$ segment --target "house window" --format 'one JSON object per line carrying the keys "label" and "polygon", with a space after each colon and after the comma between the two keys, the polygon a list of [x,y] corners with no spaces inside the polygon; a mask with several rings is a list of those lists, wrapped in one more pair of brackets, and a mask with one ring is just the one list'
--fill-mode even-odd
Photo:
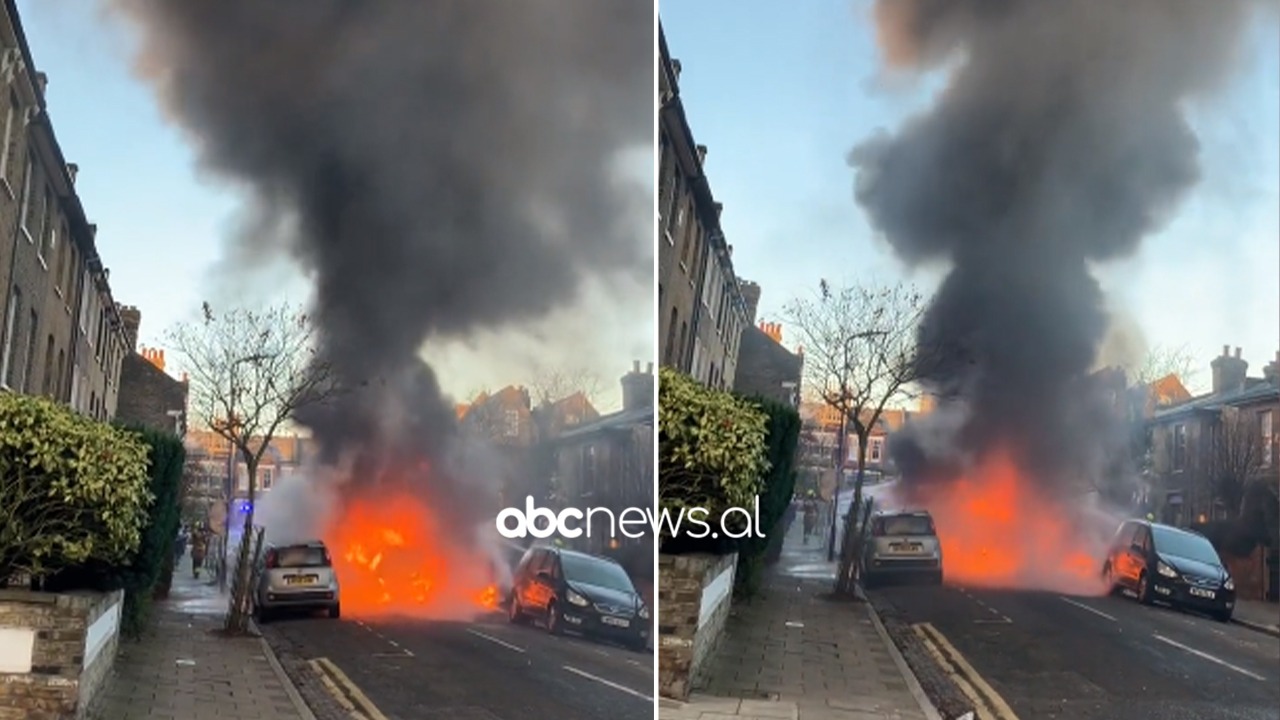
{"label": "house window", "polygon": [[505,436],[512,438],[519,437],[520,431],[520,414],[518,410],[507,410],[505,413]]}
{"label": "house window", "polygon": [[47,215],[49,211],[49,193],[47,189],[36,189],[38,204],[34,217],[31,232],[31,238],[36,245],[37,257],[42,267],[47,270],[49,266],[47,261],[45,232]]}
{"label": "house window", "polygon": [[1273,426],[1273,417],[1271,409],[1258,412],[1258,423],[1261,435],[1261,446],[1262,456],[1260,459],[1260,468],[1266,468],[1272,467],[1275,441]]}
{"label": "house window", "polygon": [[61,349],[58,350],[55,380],[55,399],[61,400],[65,391],[66,386],[65,381],[65,351]]}
{"label": "house window", "polygon": [[4,180],[7,188],[8,170],[11,157],[11,149],[13,142],[13,133],[19,105],[16,95],[10,90],[6,112],[3,135],[3,145],[0,149],[0,180]]}
{"label": "house window", "polygon": [[[45,196],[45,231],[42,236],[40,255],[42,259],[46,261],[46,270],[50,267],[47,261],[51,260],[55,262],[54,267],[55,276],[57,272],[56,260],[57,240],[57,224],[56,199],[50,189]],[[60,289],[55,278],[55,289]]]}
{"label": "house window", "polygon": [[45,358],[43,372],[43,394],[53,397],[54,393],[54,360],[55,340],[53,335],[49,334],[47,338]]}
{"label": "house window", "polygon": [[872,438],[870,443],[869,452],[869,458],[871,462],[879,463],[881,461],[882,445],[882,440],[878,438]]}
{"label": "house window", "polygon": [[34,238],[28,228],[28,221],[30,206],[30,194],[34,169],[32,164],[29,160],[25,167],[19,215],[20,227],[28,242],[33,242]]}
{"label": "house window", "polygon": [[272,468],[261,468],[259,471],[259,487],[264,490],[270,490],[273,485],[274,480],[274,476]]}
{"label": "house window", "polygon": [[91,337],[88,333],[88,318],[90,314],[90,306],[92,294],[91,278],[87,270],[81,275],[81,300],[79,314],[79,325],[80,333],[86,337],[86,341],[92,343]]}
{"label": "house window", "polygon": [[13,343],[16,332],[16,326],[18,318],[18,313],[21,302],[21,291],[14,285],[10,294],[8,310],[6,314],[2,355],[0,359],[0,383],[7,387],[12,387],[11,376],[11,371],[14,365],[13,360]]}
{"label": "house window", "polygon": [[37,348],[38,314],[33,309],[30,314],[30,325],[27,338],[26,353],[24,360],[22,380],[20,384],[25,392],[32,393],[31,378],[33,374],[34,364]]}
{"label": "house window", "polygon": [[1187,430],[1185,424],[1176,424],[1173,429],[1172,466],[1174,470],[1181,470],[1185,469],[1187,457]]}

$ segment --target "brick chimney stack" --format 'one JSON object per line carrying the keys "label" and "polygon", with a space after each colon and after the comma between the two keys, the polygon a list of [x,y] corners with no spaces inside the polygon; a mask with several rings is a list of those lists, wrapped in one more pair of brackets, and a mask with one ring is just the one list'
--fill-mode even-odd
{"label": "brick chimney stack", "polygon": [[1264,367],[1263,373],[1265,378],[1274,386],[1280,386],[1280,351],[1277,351],[1273,360],[1268,365]]}
{"label": "brick chimney stack", "polygon": [[655,382],[652,362],[648,363],[645,370],[641,371],[640,361],[634,361],[632,370],[621,378],[623,394],[623,411],[644,408],[653,409]]}
{"label": "brick chimney stack", "polygon": [[1212,380],[1212,392],[1216,395],[1238,392],[1244,389],[1246,383],[1248,364],[1241,356],[1241,348],[1237,347],[1232,357],[1230,345],[1224,345],[1222,355],[1211,362]]}
{"label": "brick chimney stack", "polygon": [[131,352],[137,352],[138,335],[141,321],[141,314],[139,308],[132,306],[118,306],[119,311],[124,327],[126,337],[126,341]]}

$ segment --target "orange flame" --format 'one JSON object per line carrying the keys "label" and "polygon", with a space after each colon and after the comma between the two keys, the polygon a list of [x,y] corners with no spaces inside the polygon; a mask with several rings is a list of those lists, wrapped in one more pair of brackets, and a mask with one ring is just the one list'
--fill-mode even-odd
{"label": "orange flame", "polygon": [[1050,590],[1076,594],[1099,594],[1102,590],[1099,577],[1101,564],[1096,545],[1097,533],[1086,525],[1081,510],[1048,497],[1020,472],[1010,455],[1002,452],[993,454],[965,476],[953,482],[919,488],[917,498],[935,518],[942,547],[944,570],[949,582],[974,587]]}
{"label": "orange flame", "polygon": [[334,550],[336,568],[339,574],[341,600],[345,612],[353,616],[406,615],[455,616],[496,608],[498,590],[492,583],[486,558],[479,552],[460,549],[451,544],[426,504],[409,493],[388,494],[384,491],[375,497],[350,499],[331,520],[325,542]]}

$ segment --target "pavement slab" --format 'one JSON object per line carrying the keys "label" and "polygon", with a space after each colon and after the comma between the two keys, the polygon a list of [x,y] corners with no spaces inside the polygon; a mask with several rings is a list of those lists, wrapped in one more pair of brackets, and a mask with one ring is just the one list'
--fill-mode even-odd
{"label": "pavement slab", "polygon": [[216,588],[187,574],[176,573],[170,599],[154,605],[151,626],[138,641],[122,640],[110,680],[99,701],[95,703],[94,720],[314,720],[314,716],[299,696],[266,644],[259,637],[226,637],[220,634],[227,602]]}
{"label": "pavement slab", "polygon": [[804,537],[802,524],[793,522],[785,537],[781,557],[768,572],[758,596],[748,601],[735,601],[726,629],[703,686],[685,703],[662,703],[659,717],[663,720],[690,718],[708,720],[720,717],[792,718],[796,720],[921,720],[938,717],[867,603],[830,599],[834,567],[826,561],[822,536]]}

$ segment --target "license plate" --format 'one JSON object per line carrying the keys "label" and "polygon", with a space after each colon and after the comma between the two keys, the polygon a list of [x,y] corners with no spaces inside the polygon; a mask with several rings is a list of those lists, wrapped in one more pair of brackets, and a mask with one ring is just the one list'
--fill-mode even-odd
{"label": "license plate", "polygon": [[1189,593],[1193,596],[1208,599],[1212,599],[1216,596],[1214,591],[1194,587],[1189,589]]}
{"label": "license plate", "polygon": [[318,576],[310,575],[304,576],[292,575],[290,576],[285,576],[285,581],[286,585],[310,585],[318,582]]}
{"label": "license plate", "polygon": [[922,551],[923,547],[922,545],[915,543],[890,543],[890,551],[902,553],[918,553]]}
{"label": "license plate", "polygon": [[630,621],[625,619],[607,616],[605,616],[600,619],[603,624],[623,628],[629,627]]}

